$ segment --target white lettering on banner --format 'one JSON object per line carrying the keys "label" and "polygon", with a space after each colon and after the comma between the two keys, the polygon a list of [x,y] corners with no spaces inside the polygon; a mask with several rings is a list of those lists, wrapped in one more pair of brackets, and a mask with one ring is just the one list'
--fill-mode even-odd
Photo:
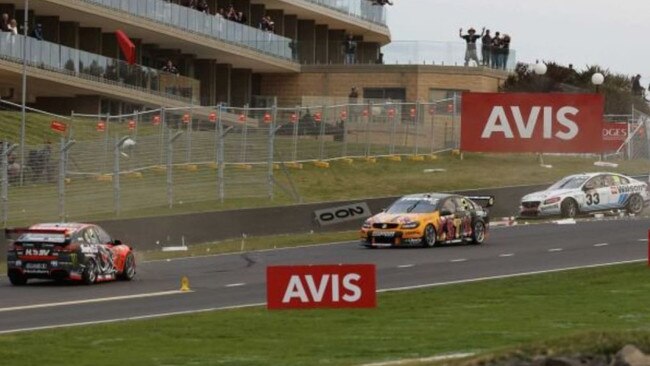
{"label": "white lettering on banner", "polygon": [[[566,106],[559,109],[554,117],[552,107],[543,107],[543,135],[544,139],[552,139],[553,116],[558,123],[567,129],[566,131],[559,131],[554,136],[563,140],[572,140],[579,134],[579,128],[576,122],[568,118],[569,115],[574,116],[580,113],[578,109],[570,106]],[[489,139],[495,133],[503,133],[506,138],[511,139],[515,138],[510,122],[503,106],[496,106],[492,110],[481,136],[483,139]],[[519,137],[523,139],[531,139],[533,135],[542,107],[538,106],[532,107],[527,119],[525,121],[521,109],[517,106],[511,106],[511,110]]]}
{"label": "white lettering on banner", "polygon": [[615,140],[624,139],[628,136],[628,132],[626,129],[622,128],[604,128],[603,131],[603,138],[610,140]]}
{"label": "white lettering on banner", "polygon": [[[313,302],[322,302],[327,288],[331,284],[332,288],[331,295],[333,302],[341,302],[340,292],[339,275],[336,274],[332,275],[323,275],[317,285],[315,280],[312,275],[305,275],[306,289],[300,275],[292,275],[282,300],[283,303],[288,303],[295,299],[299,299],[302,303],[306,303],[310,302],[310,296]],[[352,273],[344,276],[342,286],[345,290],[342,299],[346,302],[352,303],[360,300],[362,295],[361,289],[357,283],[361,278],[360,274]],[[309,295],[307,293],[308,289]]]}
{"label": "white lettering on banner", "polygon": [[48,249],[25,249],[25,255],[28,256],[49,256],[50,252],[50,250]]}

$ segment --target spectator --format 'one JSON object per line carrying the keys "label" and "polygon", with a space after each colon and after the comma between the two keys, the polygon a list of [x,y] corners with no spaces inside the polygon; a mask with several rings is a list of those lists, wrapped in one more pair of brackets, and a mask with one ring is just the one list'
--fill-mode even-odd
{"label": "spectator", "polygon": [[478,66],[479,62],[477,54],[476,45],[476,41],[484,36],[485,30],[485,26],[480,36],[476,35],[476,32],[473,27],[468,30],[468,34],[464,35],[462,33],[462,28],[460,28],[459,33],[459,37],[466,41],[467,45],[465,56],[465,66],[468,66],[470,60],[474,60]]}
{"label": "spectator", "polygon": [[196,6],[196,10],[204,13],[209,14],[210,13],[209,6],[206,0],[200,0]]}
{"label": "spectator", "polygon": [[511,40],[509,35],[505,34],[503,37],[502,41],[500,43],[500,55],[501,59],[499,60],[500,68],[504,70],[507,68],[508,61],[509,57],[510,42]]}
{"label": "spectator", "polygon": [[247,22],[247,18],[245,14],[241,11],[240,10],[237,14],[236,21],[242,24],[246,24]]}
{"label": "spectator", "polygon": [[499,66],[499,56],[501,44],[501,37],[500,32],[497,31],[492,39],[491,48],[491,67],[494,68],[498,68]]}
{"label": "spectator", "polygon": [[10,22],[9,20],[9,16],[7,13],[3,13],[0,22],[0,31],[5,32],[10,32],[9,26]]}
{"label": "spectator", "polygon": [[11,19],[11,20],[9,23],[9,32],[13,35],[18,35],[18,28],[16,19]]}
{"label": "spectator", "polygon": [[638,96],[642,96],[643,94],[643,89],[640,82],[641,76],[640,74],[637,75],[632,77],[632,94]]}
{"label": "spectator", "polygon": [[356,62],[355,56],[356,56],[357,43],[354,39],[353,35],[349,34],[347,38],[343,43],[343,48],[345,56],[344,64],[355,64]]}
{"label": "spectator", "polygon": [[481,38],[482,44],[482,65],[485,66],[489,67],[491,62],[491,57],[492,49],[491,51],[492,43],[492,38],[490,34],[490,30],[489,29],[485,31],[485,35]]}
{"label": "spectator", "polygon": [[44,40],[44,37],[42,25],[41,23],[38,23],[32,33],[33,37],[37,39],[38,40]]}
{"label": "spectator", "polygon": [[163,72],[165,72],[173,74],[178,76],[180,74],[177,68],[172,62],[171,60],[168,60],[166,64],[162,69]]}

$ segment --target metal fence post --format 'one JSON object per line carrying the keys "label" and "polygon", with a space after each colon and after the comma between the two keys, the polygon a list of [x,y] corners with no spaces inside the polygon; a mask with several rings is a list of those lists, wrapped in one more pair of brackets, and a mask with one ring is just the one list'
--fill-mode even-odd
{"label": "metal fence post", "polygon": [[66,177],[67,161],[68,151],[75,142],[74,140],[66,142],[65,138],[63,135],[60,140],[60,145],[59,176],[58,185],[59,207],[59,217],[61,222],[66,222],[65,211],[65,181]]}
{"label": "metal fence post", "polygon": [[274,200],[274,148],[275,128],[275,124],[277,116],[277,104],[274,104],[272,108],[272,117],[269,123],[269,130],[268,153],[268,192],[269,200]]}
{"label": "metal fence post", "polygon": [[2,213],[2,217],[3,227],[7,228],[8,218],[8,187],[9,183],[8,178],[8,156],[19,146],[15,145],[9,146],[8,143],[0,143],[0,152],[2,155],[0,166],[1,172],[1,189]]}
{"label": "metal fence post", "polygon": [[[397,116],[396,118],[396,113],[393,109],[391,113],[391,104],[387,102],[386,105],[387,116],[391,124],[389,134],[389,155],[395,155],[395,148],[396,130],[397,126],[396,122]],[[391,116],[392,113],[392,118]]]}
{"label": "metal fence post", "polygon": [[241,163],[245,163],[247,158],[246,154],[247,144],[248,122],[247,124],[248,110],[248,105],[247,103],[244,107],[244,111],[243,112],[246,117],[244,120],[244,123],[242,132],[242,136],[240,156],[240,161]]}
{"label": "metal fence post", "polygon": [[186,161],[187,163],[191,163],[192,144],[193,126],[193,108],[191,105],[189,112],[189,121],[187,124],[187,144]]}
{"label": "metal fence post", "polygon": [[327,119],[327,112],[326,114],[327,108],[325,107],[321,107],[321,117],[319,123],[320,130],[319,133],[319,160],[322,161],[324,160],[325,130],[325,126]]}
{"label": "metal fence post", "polygon": [[415,126],[415,140],[414,155],[418,157],[419,151],[419,123],[421,114],[421,110],[422,106],[419,101],[417,101],[414,108],[415,112],[413,117],[413,121]]}
{"label": "metal fence post", "polygon": [[298,159],[297,157],[298,147],[299,126],[300,120],[300,110],[301,112],[300,106],[297,106],[295,112],[295,118],[292,118],[293,128],[292,161],[297,163]]}
{"label": "metal fence post", "polygon": [[365,155],[366,157],[370,157],[370,127],[373,120],[373,104],[371,100],[368,104],[368,110],[366,120],[365,142]]}
{"label": "metal fence post", "polygon": [[224,179],[225,173],[224,171],[225,167],[225,147],[223,123],[222,117],[223,113],[223,105],[220,104],[218,108],[217,133],[217,157],[218,191],[219,189],[218,195],[221,203],[225,202],[224,201],[225,195],[225,183]]}
{"label": "metal fence post", "polygon": [[453,95],[452,103],[453,107],[452,120],[452,136],[451,136],[453,143],[453,148],[457,149],[458,147],[459,149],[459,142],[456,137],[456,128],[455,124],[456,122],[457,104],[457,94]]}
{"label": "metal fence post", "polygon": [[165,154],[166,147],[165,140],[165,132],[167,131],[166,126],[165,109],[164,107],[160,107],[159,112],[160,134],[160,148],[161,152],[160,161],[161,166],[165,160],[164,156]]}
{"label": "metal fence post", "polygon": [[430,153],[433,155],[435,151],[435,120],[437,109],[437,102],[433,102],[433,104],[429,106],[430,110],[431,120],[431,138],[430,136],[431,142],[431,149]]}
{"label": "metal fence post", "polygon": [[173,208],[173,196],[174,198],[173,191],[173,143],[184,133],[180,131],[174,135],[170,137],[167,143],[167,188],[168,202],[169,208]]}
{"label": "metal fence post", "polygon": [[120,150],[124,144],[129,138],[129,136],[124,136],[115,143],[114,148],[114,167],[113,178],[114,200],[114,206],[115,214],[119,215],[121,208],[121,196],[120,175],[121,171],[120,166],[120,157],[121,153]]}

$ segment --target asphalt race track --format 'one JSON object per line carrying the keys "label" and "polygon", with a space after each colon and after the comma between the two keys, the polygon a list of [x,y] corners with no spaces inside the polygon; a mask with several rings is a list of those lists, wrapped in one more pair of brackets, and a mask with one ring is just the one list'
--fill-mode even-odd
{"label": "asphalt race track", "polygon": [[[629,218],[612,220],[588,221],[562,225],[553,223],[493,228],[486,244],[482,246],[462,245],[425,249],[366,249],[353,242],[271,251],[141,263],[135,280],[131,282],[115,282],[91,286],[75,285],[58,285],[48,282],[32,282],[26,287],[12,287],[5,276],[0,277],[0,334],[23,330],[48,328],[97,322],[147,318],[177,313],[260,304],[265,302],[265,270],[267,265],[362,263],[373,263],[377,265],[379,290],[383,290],[469,280],[495,276],[503,276],[611,263],[643,260],[647,254],[647,239],[650,218]],[[192,292],[178,292],[181,276],[189,276]]]}

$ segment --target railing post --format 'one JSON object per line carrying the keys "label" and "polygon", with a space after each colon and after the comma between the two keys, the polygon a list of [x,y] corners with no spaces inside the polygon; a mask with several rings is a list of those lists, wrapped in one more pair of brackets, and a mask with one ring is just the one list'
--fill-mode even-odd
{"label": "railing post", "polygon": [[73,140],[66,142],[65,136],[61,136],[60,143],[59,173],[58,186],[59,208],[59,218],[61,222],[66,222],[65,211],[65,184],[67,164],[68,151],[75,142]]}
{"label": "railing post", "polygon": [[325,126],[327,119],[327,108],[325,107],[321,107],[321,117],[319,123],[320,132],[319,133],[319,160],[322,161],[324,160],[324,156],[325,134]]}
{"label": "railing post", "polygon": [[245,104],[243,112],[245,117],[244,122],[242,133],[242,138],[240,156],[240,161],[241,163],[245,163],[247,158],[246,154],[247,144],[247,135],[248,125],[247,121],[248,113],[248,104]]}
{"label": "railing post", "polygon": [[187,144],[186,161],[187,163],[191,163],[192,144],[193,126],[193,106],[190,106],[189,113],[189,121],[187,124]]}
{"label": "railing post", "polygon": [[277,104],[274,104],[272,108],[271,119],[269,123],[269,130],[268,153],[268,192],[269,200],[274,200],[274,150],[275,128],[275,124],[277,116]]}
{"label": "railing post", "polygon": [[414,110],[415,108],[415,113],[413,117],[413,121],[415,126],[415,141],[414,154],[416,157],[419,153],[419,122],[421,114],[421,110],[422,106],[418,100],[415,105]]}
{"label": "railing post", "polygon": [[217,164],[218,186],[218,196],[222,204],[224,201],[225,195],[224,168],[225,170],[224,141],[225,137],[224,134],[222,118],[223,106],[220,104],[218,108],[218,114],[216,130],[217,138]]}
{"label": "railing post", "polygon": [[431,149],[430,153],[433,155],[435,151],[435,120],[437,108],[437,102],[434,101],[432,105],[429,105],[431,118],[431,137],[430,135],[431,143]]}
{"label": "railing post", "polygon": [[366,121],[365,142],[366,147],[365,148],[365,155],[368,159],[370,156],[370,128],[373,118],[373,104],[371,100],[368,104],[368,107]]}
{"label": "railing post", "polygon": [[297,155],[298,145],[299,132],[300,114],[301,110],[300,106],[296,106],[296,109],[294,113],[295,115],[295,121],[292,120],[293,124],[293,136],[292,159],[293,163],[298,161],[297,157],[299,156]]}

